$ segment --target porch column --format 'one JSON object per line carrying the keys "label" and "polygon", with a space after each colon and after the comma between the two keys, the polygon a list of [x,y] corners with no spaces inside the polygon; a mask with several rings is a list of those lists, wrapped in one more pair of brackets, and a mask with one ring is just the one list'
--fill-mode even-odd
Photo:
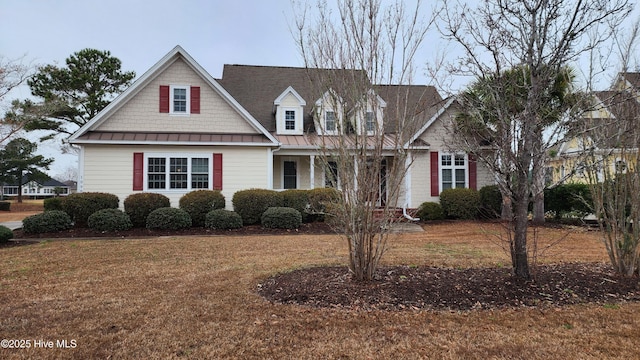
{"label": "porch column", "polygon": [[310,155],[310,189],[314,189],[315,187],[315,155]]}

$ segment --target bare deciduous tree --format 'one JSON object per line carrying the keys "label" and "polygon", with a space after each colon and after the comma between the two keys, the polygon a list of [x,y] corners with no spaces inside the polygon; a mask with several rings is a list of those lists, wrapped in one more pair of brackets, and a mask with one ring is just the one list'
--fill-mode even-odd
{"label": "bare deciduous tree", "polygon": [[[0,56],[0,103],[4,102],[6,95],[15,88],[21,85],[27,81],[31,75],[33,70],[33,66],[24,64],[23,58],[12,60]],[[24,118],[19,118],[3,115],[0,121],[0,144],[4,143],[10,138],[24,128],[25,124]],[[5,112],[4,106],[1,111]],[[13,106],[15,110],[16,105]]]}
{"label": "bare deciduous tree", "polygon": [[[512,259],[515,275],[522,278],[530,278],[527,243],[528,209],[533,199],[541,198],[543,189],[540,184],[548,149],[562,137],[566,123],[560,122],[551,130],[546,125],[548,119],[546,99],[549,90],[564,68],[584,54],[599,47],[611,37],[611,29],[619,25],[631,8],[627,0],[595,0],[591,1],[545,0],[486,0],[473,9],[463,3],[444,0],[439,10],[439,29],[446,39],[458,45],[462,53],[448,69],[451,74],[473,76],[480,81],[503,78],[505,72],[518,67],[526,69],[525,92],[517,118],[512,117],[510,101],[501,101],[513,88],[501,81],[495,81],[487,90],[496,105],[491,114],[502,124],[496,138],[490,139],[497,151],[477,152],[479,144],[472,137],[453,145],[476,152],[478,160],[487,165],[495,174],[502,194],[510,201],[513,208],[513,217],[509,219],[513,233]],[[479,109],[469,108],[463,110],[472,113]]]}
{"label": "bare deciduous tree", "polygon": [[337,19],[325,2],[318,3],[311,19],[308,7],[298,15],[296,40],[310,75],[310,80],[317,92],[322,95],[315,107],[316,142],[320,150],[317,160],[327,173],[326,178],[341,189],[342,204],[334,211],[332,222],[346,239],[349,250],[349,268],[357,280],[371,280],[386,247],[391,224],[396,220],[395,213],[404,200],[404,181],[408,165],[411,161],[411,152],[406,143],[419,127],[418,118],[423,115],[422,109],[417,109],[427,87],[412,86],[416,54],[425,38],[429,23],[423,21],[419,5],[412,10],[407,9],[401,1],[384,8],[379,0],[344,0],[337,3]]}

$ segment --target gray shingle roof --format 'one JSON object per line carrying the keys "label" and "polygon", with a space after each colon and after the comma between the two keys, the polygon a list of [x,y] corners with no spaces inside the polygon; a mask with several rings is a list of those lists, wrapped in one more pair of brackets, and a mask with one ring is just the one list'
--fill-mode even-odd
{"label": "gray shingle roof", "polygon": [[[387,85],[380,85],[372,86],[364,72],[360,70],[336,69],[310,69],[304,68],[240,65],[225,65],[222,77],[218,82],[258,121],[270,132],[276,131],[274,100],[279,96],[290,86],[306,101],[304,120],[303,124],[305,133],[315,132],[312,115],[312,109],[316,101],[330,88],[340,95],[341,89],[353,89],[352,83],[360,84],[354,88],[369,89],[373,88],[387,103],[385,118],[392,118],[401,113],[400,108],[405,109],[407,114],[416,115],[423,121],[436,112],[436,104],[442,103],[442,99],[433,86]],[[394,121],[385,121],[385,132],[395,132]],[[329,81],[332,85],[326,85]]]}

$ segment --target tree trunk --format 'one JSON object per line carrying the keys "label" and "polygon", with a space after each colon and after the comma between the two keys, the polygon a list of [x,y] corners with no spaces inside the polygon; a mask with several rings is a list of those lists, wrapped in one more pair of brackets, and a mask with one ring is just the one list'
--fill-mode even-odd
{"label": "tree trunk", "polygon": [[509,222],[513,220],[513,211],[511,198],[507,195],[503,195],[502,207],[501,212],[501,219],[504,221],[509,221]]}
{"label": "tree trunk", "polygon": [[528,260],[527,248],[528,208],[528,201],[521,201],[516,201],[515,213],[514,244],[512,248],[512,260],[514,269],[514,273],[516,277],[527,280],[530,279],[530,274]]}
{"label": "tree trunk", "polygon": [[535,194],[534,198],[533,215],[533,224],[543,224],[545,221],[545,217],[544,196],[544,192],[543,190]]}

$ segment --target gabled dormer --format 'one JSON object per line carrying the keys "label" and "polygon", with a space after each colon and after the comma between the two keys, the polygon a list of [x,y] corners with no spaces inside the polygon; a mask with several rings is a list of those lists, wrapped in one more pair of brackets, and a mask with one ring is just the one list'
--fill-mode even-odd
{"label": "gabled dormer", "polygon": [[384,132],[384,123],[383,121],[384,109],[388,105],[380,96],[376,94],[374,90],[370,89],[360,102],[355,105],[352,115],[356,133],[360,135],[369,135],[380,134]]}
{"label": "gabled dormer", "polygon": [[306,106],[306,102],[295,90],[292,86],[290,86],[274,100],[276,123],[276,131],[278,135],[303,135],[303,128],[304,106]]}
{"label": "gabled dormer", "polygon": [[344,102],[341,97],[337,95],[334,91],[330,89],[324,93],[322,97],[317,100],[315,104],[315,110],[316,108],[314,119],[317,133],[321,135],[336,135],[344,133],[343,127],[344,109]]}

